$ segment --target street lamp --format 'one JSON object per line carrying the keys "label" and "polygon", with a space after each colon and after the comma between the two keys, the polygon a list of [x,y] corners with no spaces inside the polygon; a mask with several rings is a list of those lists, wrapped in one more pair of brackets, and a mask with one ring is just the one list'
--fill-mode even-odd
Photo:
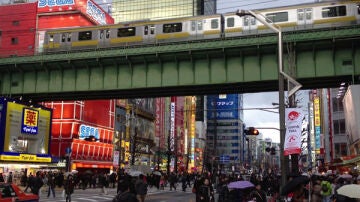
{"label": "street lamp", "polygon": [[240,17],[247,15],[250,15],[254,17],[259,21],[268,27],[276,33],[278,33],[278,77],[279,99],[279,111],[280,133],[280,147],[283,149],[280,149],[281,172],[281,183],[283,186],[286,182],[287,168],[284,155],[283,154],[284,143],[285,137],[285,116],[284,89],[284,85],[283,62],[283,50],[282,37],[282,33],[281,29],[276,27],[272,24],[269,23],[262,17],[250,10],[246,11],[242,10],[235,13]]}

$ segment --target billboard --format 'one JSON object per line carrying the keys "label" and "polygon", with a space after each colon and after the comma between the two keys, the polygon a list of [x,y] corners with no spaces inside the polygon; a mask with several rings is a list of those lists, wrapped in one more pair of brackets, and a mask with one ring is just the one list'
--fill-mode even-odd
{"label": "billboard", "polygon": [[0,160],[9,161],[38,162],[51,162],[51,159],[49,149],[51,125],[51,110],[43,108],[36,108],[3,99],[1,99],[2,113],[6,117],[2,117],[2,126],[5,126],[4,130],[0,131],[3,140],[2,140]]}
{"label": "billboard", "polygon": [[237,94],[226,94],[224,95],[211,95],[207,97],[207,118],[210,120],[217,118],[215,119],[219,120],[234,119],[239,119],[239,95]]}

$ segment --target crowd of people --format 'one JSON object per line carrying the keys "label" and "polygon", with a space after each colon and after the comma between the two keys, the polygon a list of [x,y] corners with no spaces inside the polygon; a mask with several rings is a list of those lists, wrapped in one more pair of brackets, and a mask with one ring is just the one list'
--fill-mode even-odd
{"label": "crowd of people", "polygon": [[[250,201],[263,202],[274,202],[279,200],[297,202],[335,202],[347,201],[351,202],[355,200],[337,194],[337,190],[341,187],[347,184],[360,184],[360,177],[354,174],[340,175],[329,173],[325,175],[307,173],[288,176],[287,181],[290,183],[301,176],[305,179],[294,187],[287,185],[280,187],[281,176],[277,175],[270,170],[268,170],[262,173],[252,174],[245,180],[242,175],[236,174],[227,174],[213,175],[208,172],[200,174],[183,172],[177,174],[173,172],[169,174],[163,173],[157,171],[146,175],[140,174],[135,176],[131,175],[123,170],[119,170],[119,172],[110,174],[85,172],[86,173],[41,172],[41,171],[28,175],[23,175],[20,180],[21,184],[24,188],[24,192],[29,192],[39,195],[41,191],[47,191],[47,197],[56,197],[55,187],[62,188],[67,202],[71,202],[71,196],[75,189],[102,188],[100,193],[107,194],[106,188],[111,187],[117,189],[117,193],[112,202],[144,202],[149,188],[154,188],[160,191],[166,188],[171,191],[179,190],[185,192],[189,187],[194,194],[197,202],[246,202]],[[238,181],[249,181],[252,186],[234,188],[229,186],[230,183]],[[12,172],[6,178],[6,182],[12,182]],[[5,182],[4,178],[0,173],[0,182]]]}

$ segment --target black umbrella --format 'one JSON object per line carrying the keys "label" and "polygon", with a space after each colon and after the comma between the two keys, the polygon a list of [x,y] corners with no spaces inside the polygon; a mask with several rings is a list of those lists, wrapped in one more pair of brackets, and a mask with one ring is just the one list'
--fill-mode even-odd
{"label": "black umbrella", "polygon": [[310,178],[306,176],[299,176],[294,178],[290,181],[284,186],[283,185],[282,190],[281,194],[283,195],[286,195],[294,191],[300,186],[307,184],[310,180]]}

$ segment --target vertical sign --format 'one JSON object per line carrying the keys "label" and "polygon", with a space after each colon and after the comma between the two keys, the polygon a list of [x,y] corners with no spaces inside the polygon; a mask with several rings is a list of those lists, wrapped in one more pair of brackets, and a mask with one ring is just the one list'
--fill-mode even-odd
{"label": "vertical sign", "polygon": [[314,96],[314,117],[315,135],[315,148],[316,154],[320,154],[321,143],[320,139],[321,129],[320,110],[320,99],[317,95],[315,98]]}
{"label": "vertical sign", "polygon": [[176,99],[175,97],[171,97],[170,112],[170,150],[173,151],[174,151],[175,137],[175,99]]}
{"label": "vertical sign", "polygon": [[285,156],[293,154],[300,154],[301,152],[301,141],[302,127],[302,123],[304,116],[304,115],[299,108],[287,108],[285,114],[286,120],[286,130],[284,146],[284,154]]}
{"label": "vertical sign", "polygon": [[38,127],[39,111],[29,108],[23,108],[22,124],[21,128],[21,132],[27,134],[35,135],[38,134]]}
{"label": "vertical sign", "polygon": [[113,165],[115,166],[119,166],[119,164],[120,152],[118,151],[114,151],[113,158]]}

